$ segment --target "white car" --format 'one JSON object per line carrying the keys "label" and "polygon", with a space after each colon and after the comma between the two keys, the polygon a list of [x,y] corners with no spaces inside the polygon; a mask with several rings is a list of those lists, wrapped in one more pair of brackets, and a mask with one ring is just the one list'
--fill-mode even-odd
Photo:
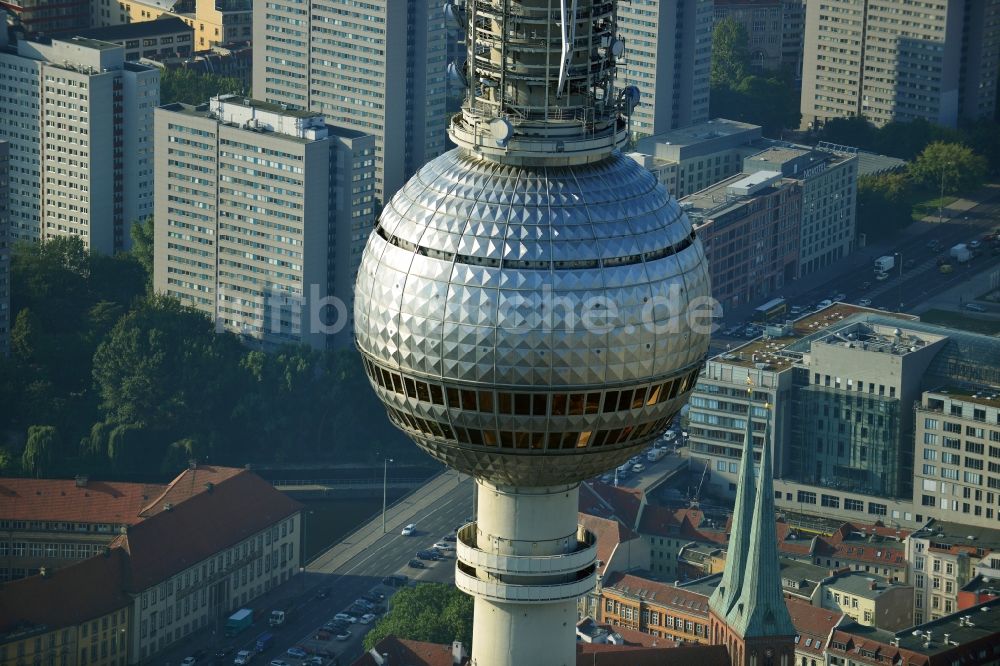
{"label": "white car", "polygon": [[889,274],[885,272],[879,272],[875,274],[875,276],[876,280],[881,281],[887,280],[889,276]]}
{"label": "white car", "polygon": [[411,523],[407,525],[402,529],[401,534],[403,536],[413,536],[416,532],[416,525]]}
{"label": "white car", "polygon": [[181,662],[181,666],[194,666],[196,663],[196,658],[192,656],[189,656],[184,658]]}
{"label": "white car", "polygon": [[378,617],[372,613],[368,613],[360,617],[358,621],[362,624],[369,624],[374,621]]}
{"label": "white car", "polygon": [[677,434],[674,430],[667,430],[661,437],[667,442],[671,442],[676,438]]}
{"label": "white car", "polygon": [[238,666],[242,666],[248,664],[252,660],[253,656],[253,652],[246,650],[240,650],[237,654],[234,660],[234,664]]}
{"label": "white car", "polygon": [[451,552],[457,550],[454,544],[450,542],[444,541],[440,541],[435,543],[432,547],[437,550],[444,552]]}
{"label": "white car", "polygon": [[645,469],[645,465],[641,463],[637,463],[632,466],[632,471],[635,473],[640,473],[644,471]]}
{"label": "white car", "polygon": [[870,306],[872,301],[868,298],[863,298],[858,301],[858,305],[865,307]]}
{"label": "white car", "polygon": [[358,621],[356,617],[352,615],[345,613],[339,613],[334,616],[334,621],[339,621],[346,622],[352,624],[356,623]]}

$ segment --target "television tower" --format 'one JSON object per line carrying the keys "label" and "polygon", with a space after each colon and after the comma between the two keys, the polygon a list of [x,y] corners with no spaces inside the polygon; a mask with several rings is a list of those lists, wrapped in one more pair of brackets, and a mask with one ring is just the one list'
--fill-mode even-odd
{"label": "television tower", "polygon": [[618,150],[629,140],[628,116],[640,101],[636,87],[614,88],[615,63],[625,48],[616,31],[616,3],[612,0],[473,0],[446,4],[446,13],[466,35],[467,61],[450,65],[450,74],[469,88],[463,107],[450,121],[449,134],[458,147],[426,164],[388,203],[368,241],[356,282],[355,335],[370,380],[393,422],[434,458],[477,479],[478,517],[458,532],[455,584],[475,598],[472,663],[478,666],[573,666],[575,659],[576,600],[597,583],[596,537],[577,523],[579,482],[623,463],[665,430],[694,387],[708,343],[708,327],[698,326],[689,306],[711,294],[703,249],[683,211],[653,175]]}

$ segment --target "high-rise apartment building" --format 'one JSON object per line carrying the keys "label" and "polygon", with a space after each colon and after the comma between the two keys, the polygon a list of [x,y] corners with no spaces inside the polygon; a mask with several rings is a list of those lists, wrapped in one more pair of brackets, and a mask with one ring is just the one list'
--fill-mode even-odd
{"label": "high-rise apartment building", "polygon": [[618,22],[619,34],[625,42],[625,54],[619,65],[618,86],[635,85],[641,90],[641,101],[631,118],[631,130],[634,136],[648,136],[702,122],[709,118],[709,98],[713,12],[713,0],[632,0],[618,5]]}
{"label": "high-rise apartment building", "polygon": [[0,357],[9,353],[11,315],[10,304],[10,282],[11,276],[8,199],[9,157],[9,145],[7,141],[0,140]]}
{"label": "high-rise apartment building", "polygon": [[832,118],[860,115],[880,126],[888,122],[922,119],[954,128],[960,119],[993,117],[996,103],[998,67],[1000,60],[1000,0],[926,0],[904,11],[898,0],[826,0],[806,4],[804,54],[801,106],[803,127],[820,125]]}
{"label": "high-rise apartment building", "polygon": [[376,196],[385,203],[419,167],[446,149],[447,33],[442,5],[434,0],[372,0],[360,10],[349,2],[303,2],[299,0],[278,0],[254,4],[254,95],[264,101],[323,114],[330,123],[372,134],[375,138],[376,162]]}
{"label": "high-rise apartment building", "polygon": [[745,28],[748,41],[747,46],[751,67],[756,71],[787,69],[797,77],[801,75],[802,42],[802,26],[805,4],[804,0],[715,0],[714,17],[716,22],[730,17]]}
{"label": "high-rise apartment building", "polygon": [[252,0],[138,0],[93,0],[91,8],[93,13],[93,27],[112,26],[158,20],[171,17],[181,19],[195,31],[194,51],[204,51],[221,44],[249,41],[252,37]]}
{"label": "high-rise apartment building", "polygon": [[916,458],[914,468],[914,504],[921,507],[928,516],[958,524],[986,525],[1000,529],[1000,388],[983,388],[977,391],[956,387],[924,392],[916,410]]}
{"label": "high-rise apartment building", "polygon": [[328,125],[319,113],[286,109],[270,104],[228,95],[197,107],[172,103],[156,110],[156,167],[154,288],[208,313],[222,327],[270,348],[285,343],[306,343],[319,349],[346,343],[350,335],[354,277],[374,216],[374,139],[367,134]]}
{"label": "high-rise apartment building", "polygon": [[858,158],[856,154],[818,150],[802,146],[788,146],[779,144],[744,159],[743,171],[750,174],[759,171],[778,171],[785,177],[799,181],[802,192],[802,217],[800,231],[798,277],[804,276],[831,265],[854,251]]}
{"label": "high-rise apartment building", "polygon": [[[18,42],[16,47],[0,45],[0,85],[5,93],[0,99],[0,137],[10,141],[10,227],[12,240],[43,241],[54,236],[77,236],[92,250],[109,254],[130,247],[130,224],[152,213],[152,118],[159,99],[159,73],[156,68],[124,61],[124,49],[116,44],[81,38]],[[0,41],[5,40],[6,32],[0,30]]]}

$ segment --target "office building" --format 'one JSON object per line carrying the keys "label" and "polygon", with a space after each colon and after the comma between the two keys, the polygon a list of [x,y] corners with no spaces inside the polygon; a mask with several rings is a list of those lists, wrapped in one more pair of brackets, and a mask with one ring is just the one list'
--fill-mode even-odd
{"label": "office building", "polygon": [[713,17],[713,0],[634,0],[621,3],[618,8],[619,35],[625,42],[625,52],[619,67],[618,81],[620,86],[633,85],[638,87],[642,96],[640,104],[630,118],[631,131],[634,137],[649,136],[703,122],[709,118],[709,98]]}
{"label": "office building", "polygon": [[880,127],[888,122],[921,119],[954,128],[961,119],[992,118],[995,110],[1000,49],[1000,0],[957,2],[953,0],[926,0],[910,11],[901,10],[898,0],[830,0],[806,3],[803,74],[801,103],[802,127],[815,127],[833,118],[861,115]]}
{"label": "office building", "polygon": [[127,554],[120,548],[62,568],[48,570],[25,579],[4,583],[0,590],[0,660],[4,664],[60,664],[64,666],[121,666],[127,660],[132,600],[126,590]]}
{"label": "office building", "polygon": [[[107,254],[130,248],[130,225],[152,213],[152,119],[159,96],[159,71],[155,68],[125,61],[122,46],[81,38],[17,42],[16,47],[0,48],[0,82],[8,93],[0,98],[0,114],[11,121],[0,125],[0,137],[10,141],[10,228],[12,241],[41,241],[58,236],[78,236],[89,249]],[[7,35],[0,31],[0,43]]]}
{"label": "office building", "polygon": [[[90,19],[90,0],[70,0],[55,2],[48,0],[0,0],[0,10],[4,10],[15,18],[25,32],[31,35],[41,34],[48,35],[64,33],[81,28],[89,27]],[[6,28],[6,20],[1,24]]]}
{"label": "office building", "polygon": [[9,142],[0,140],[0,356],[6,356],[10,350],[10,329],[12,321],[11,304],[11,243],[9,233],[8,185],[9,181]]}
{"label": "office building", "polygon": [[252,36],[252,0],[195,0],[188,2],[181,0],[92,0],[93,27],[114,26],[173,18],[182,20],[195,30],[193,51],[207,50],[216,45],[250,40]]}
{"label": "office building", "polygon": [[744,159],[743,171],[750,174],[759,171],[778,171],[785,177],[799,181],[802,194],[798,277],[803,277],[834,263],[853,252],[855,237],[858,158],[856,154],[817,150],[802,146],[775,145]]}
{"label": "office building", "polygon": [[740,172],[744,157],[760,152],[761,127],[728,119],[716,118],[683,128],[640,139],[636,142],[635,151],[630,156],[655,174],[671,194],[678,198],[694,193]]}
{"label": "office building", "polygon": [[156,210],[154,289],[180,299],[216,318],[218,325],[269,348],[288,343],[306,343],[320,350],[349,340],[354,275],[374,217],[373,186],[373,137],[327,124],[319,113],[293,110],[226,94],[198,107],[174,103],[157,109]]}
{"label": "office building", "polygon": [[143,58],[155,60],[163,58],[188,56],[193,52],[194,28],[178,17],[168,17],[156,20],[114,25],[78,31],[74,36],[117,44],[125,49],[125,60],[135,62]]}
{"label": "office building", "polygon": [[913,587],[909,585],[890,583],[878,577],[854,572],[838,572],[821,582],[819,598],[822,607],[842,613],[858,623],[891,631],[904,629],[913,625]]}
{"label": "office building", "polygon": [[679,203],[691,220],[703,243],[711,274],[713,297],[726,308],[737,308],[761,302],[775,294],[796,277],[799,263],[799,249],[802,197],[798,181],[783,178],[779,172],[759,171],[753,174],[738,174],[699,192],[680,199]]}
{"label": "office building", "polygon": [[914,472],[914,504],[922,507],[928,516],[954,523],[1000,528],[1000,412],[1000,387],[972,389],[956,387],[924,392],[916,409],[915,439],[917,456]]}
{"label": "office building", "polygon": [[253,94],[263,101],[322,114],[332,124],[371,134],[375,137],[376,197],[385,204],[419,167],[446,150],[447,32],[442,5],[434,0],[374,0],[359,11],[350,4],[277,0],[255,3]]}

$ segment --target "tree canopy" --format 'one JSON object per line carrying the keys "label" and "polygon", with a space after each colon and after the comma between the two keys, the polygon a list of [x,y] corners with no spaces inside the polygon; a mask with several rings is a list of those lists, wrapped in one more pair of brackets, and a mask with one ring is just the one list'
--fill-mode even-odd
{"label": "tree canopy", "polygon": [[731,16],[727,16],[716,23],[713,29],[711,63],[710,83],[712,87],[721,86],[736,87],[747,77],[749,57],[748,44],[748,35],[745,27]]}
{"label": "tree canopy", "polygon": [[926,188],[942,187],[945,194],[954,194],[973,190],[981,186],[987,176],[988,164],[985,158],[975,153],[968,146],[958,143],[947,143],[938,141],[929,144],[909,166],[909,172],[912,178]]}
{"label": "tree canopy", "polygon": [[160,84],[160,104],[166,104],[180,102],[193,105],[205,103],[213,96],[224,94],[240,94],[249,95],[250,91],[240,79],[220,76],[213,74],[203,74],[185,67],[161,69]]}
{"label": "tree canopy", "polygon": [[442,644],[449,644],[454,641],[461,641],[465,647],[471,648],[473,609],[473,598],[458,590],[455,586],[437,583],[426,583],[402,589],[392,597],[390,610],[364,638],[364,648],[370,651],[381,639],[391,635],[400,638]]}

